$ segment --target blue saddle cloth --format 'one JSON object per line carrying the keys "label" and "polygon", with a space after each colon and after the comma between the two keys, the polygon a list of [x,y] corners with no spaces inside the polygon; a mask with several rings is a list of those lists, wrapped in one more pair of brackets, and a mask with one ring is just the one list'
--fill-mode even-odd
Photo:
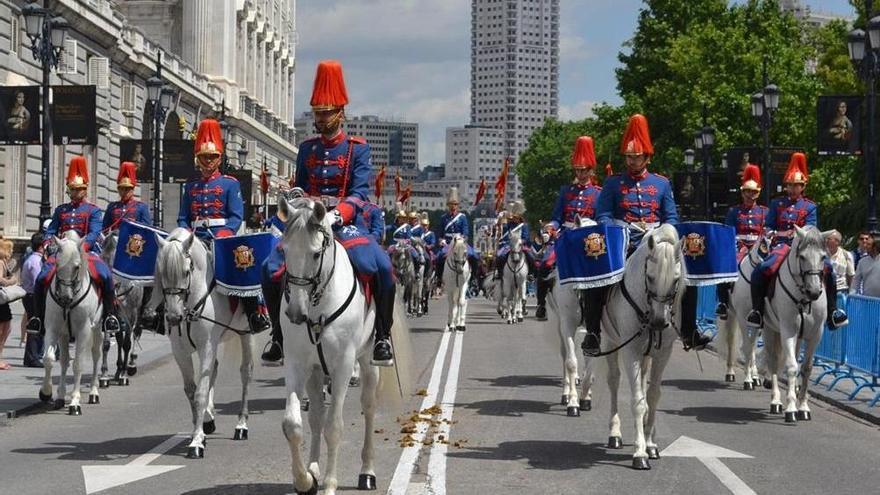
{"label": "blue saddle cloth", "polygon": [[145,285],[153,285],[156,261],[159,250],[158,237],[166,238],[168,234],[160,229],[134,222],[125,220],[120,225],[112,272],[121,278]]}
{"label": "blue saddle cloth", "polygon": [[628,231],[620,226],[603,224],[575,229],[566,229],[556,242],[556,261],[561,285],[572,285],[577,289],[586,289],[611,285],[622,279],[624,273],[628,241]]}
{"label": "blue saddle cloth", "polygon": [[248,297],[261,295],[261,267],[263,263],[270,255],[279,240],[269,232],[257,233],[214,239],[213,243],[214,263],[214,270],[217,289],[220,293],[233,296]]}
{"label": "blue saddle cloth", "polygon": [[691,286],[712,285],[729,282],[735,282],[737,278],[737,262],[736,233],[734,228],[730,226],[712,222],[688,222],[675,225],[682,242],[682,247],[685,270],[685,284]]}

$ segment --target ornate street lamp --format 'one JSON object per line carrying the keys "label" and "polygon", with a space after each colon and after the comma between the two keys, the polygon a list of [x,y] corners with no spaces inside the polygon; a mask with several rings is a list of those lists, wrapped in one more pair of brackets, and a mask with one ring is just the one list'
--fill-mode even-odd
{"label": "ornate street lamp", "polygon": [[151,105],[153,122],[151,136],[153,151],[152,159],[153,177],[153,210],[154,226],[161,228],[163,224],[163,208],[161,198],[161,194],[163,178],[163,171],[162,162],[160,158],[161,150],[162,125],[171,106],[175,93],[174,89],[167,85],[161,77],[161,50],[157,57],[156,73],[146,81],[147,91],[147,99]]}
{"label": "ornate street lamp", "polygon": [[773,185],[770,184],[771,178],[770,171],[771,173],[769,131],[772,124],[774,114],[778,110],[781,92],[775,84],[768,83],[767,62],[765,57],[762,63],[763,83],[763,92],[756,93],[751,96],[751,111],[752,115],[757,121],[762,137],[762,151],[765,182],[767,183],[763,189],[765,196],[765,202],[769,204],[770,196]]}

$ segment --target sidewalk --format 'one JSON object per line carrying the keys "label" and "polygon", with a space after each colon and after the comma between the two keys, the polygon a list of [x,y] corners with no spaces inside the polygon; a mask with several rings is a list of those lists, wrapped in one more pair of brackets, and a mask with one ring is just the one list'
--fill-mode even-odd
{"label": "sidewalk", "polygon": [[[11,330],[2,358],[12,366],[9,370],[0,371],[0,422],[6,421],[10,418],[41,410],[44,404],[38,400],[38,392],[44,376],[44,368],[31,368],[23,366],[24,347],[19,347],[20,339],[20,325],[23,312],[20,302],[12,303],[13,319],[11,325]],[[134,351],[138,356],[137,362],[138,374],[130,379],[134,385],[142,374],[170,354],[170,345],[166,336],[146,331],[141,337],[139,345],[135,344]],[[108,355],[108,374],[112,375],[116,368],[116,344],[114,340]],[[53,384],[57,386],[60,370],[57,364],[53,370]],[[90,380],[91,372],[91,358],[87,357],[87,376]],[[68,369],[68,383],[72,385],[72,369]]]}

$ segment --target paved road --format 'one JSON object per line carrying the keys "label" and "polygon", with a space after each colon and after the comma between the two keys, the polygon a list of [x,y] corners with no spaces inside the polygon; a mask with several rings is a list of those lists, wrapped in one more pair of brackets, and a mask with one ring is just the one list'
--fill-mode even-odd
{"label": "paved road", "polygon": [[[428,397],[412,396],[399,410],[383,412],[378,421],[378,486],[384,494],[392,481],[410,494],[573,493],[732,493],[775,493],[875,493],[880,482],[876,461],[880,430],[821,403],[813,403],[813,422],[790,425],[766,412],[770,396],[765,391],[745,392],[721,382],[723,371],[711,354],[701,354],[703,372],[695,354],[676,351],[665,378],[659,418],[661,449],[685,436],[752,457],[714,460],[664,456],[647,472],[631,471],[631,429],[627,391],[623,394],[624,450],[606,450],[607,420],[605,386],[600,384],[594,397],[595,410],[570,419],[558,401],[560,393],[558,346],[553,328],[530,320],[520,326],[503,325],[487,302],[472,302],[467,333],[451,335],[441,332],[445,302],[434,301],[431,316],[411,321],[416,388],[427,389]],[[101,469],[130,463],[182,467],[100,492],[108,494],[291,494],[289,452],[280,428],[283,403],[281,367],[259,367],[251,402],[250,439],[241,443],[231,440],[239,393],[236,344],[225,347],[216,397],[218,431],[209,437],[205,460],[186,460],[184,442],[151,460],[141,456],[167,441],[166,446],[184,438],[168,441],[174,434],[188,430],[189,415],[176,365],[168,359],[137,377],[132,386],[105,391],[100,405],[83,407],[83,417],[67,417],[65,409],[21,418],[0,430],[0,491],[4,494],[86,493],[83,465],[94,484],[120,474]],[[423,404],[440,404],[452,430],[431,433],[449,435],[450,443],[404,449],[398,445],[400,426],[395,420]],[[349,399],[341,461],[341,491],[355,491],[359,458],[360,418],[356,399]],[[433,366],[438,347],[445,350],[441,365]],[[413,459],[414,471],[409,475],[406,459]]]}

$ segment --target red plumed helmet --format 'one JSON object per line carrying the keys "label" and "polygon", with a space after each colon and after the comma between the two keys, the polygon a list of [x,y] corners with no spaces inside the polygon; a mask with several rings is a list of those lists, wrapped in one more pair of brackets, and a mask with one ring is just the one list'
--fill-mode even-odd
{"label": "red plumed helmet", "polygon": [[343,75],[342,67],[340,62],[333,60],[326,60],[319,62],[316,73],[310,104],[314,110],[330,110],[347,105],[349,101]]}
{"label": "red plumed helmet", "polygon": [[137,166],[135,163],[127,161],[121,163],[119,173],[117,179],[117,185],[120,187],[129,187],[134,188],[137,184]]}
{"label": "red plumed helmet", "polygon": [[787,184],[793,183],[798,184],[806,184],[808,180],[808,175],[807,162],[805,154],[798,152],[792,154],[788,167],[785,174],[783,182]]}
{"label": "red plumed helmet", "polygon": [[66,182],[68,188],[75,189],[82,189],[87,187],[89,182],[89,176],[87,162],[84,156],[75,156],[71,158],[69,165]]}
{"label": "red plumed helmet", "polygon": [[646,118],[640,114],[635,114],[630,119],[624,134],[621,144],[621,153],[627,155],[653,155],[654,151],[650,136],[648,122]]}
{"label": "red plumed helmet", "polygon": [[593,169],[596,167],[596,161],[594,149],[594,143],[592,137],[586,136],[581,136],[577,138],[573,152],[571,162],[572,167],[576,169],[584,168]]}
{"label": "red plumed helmet", "polygon": [[742,190],[751,190],[760,192],[762,187],[762,182],[760,168],[753,164],[747,164],[743,171],[741,187]]}
{"label": "red plumed helmet", "polygon": [[221,128],[218,121],[210,118],[206,118],[200,122],[194,144],[194,152],[196,156],[204,154],[219,155],[223,154],[223,140]]}

